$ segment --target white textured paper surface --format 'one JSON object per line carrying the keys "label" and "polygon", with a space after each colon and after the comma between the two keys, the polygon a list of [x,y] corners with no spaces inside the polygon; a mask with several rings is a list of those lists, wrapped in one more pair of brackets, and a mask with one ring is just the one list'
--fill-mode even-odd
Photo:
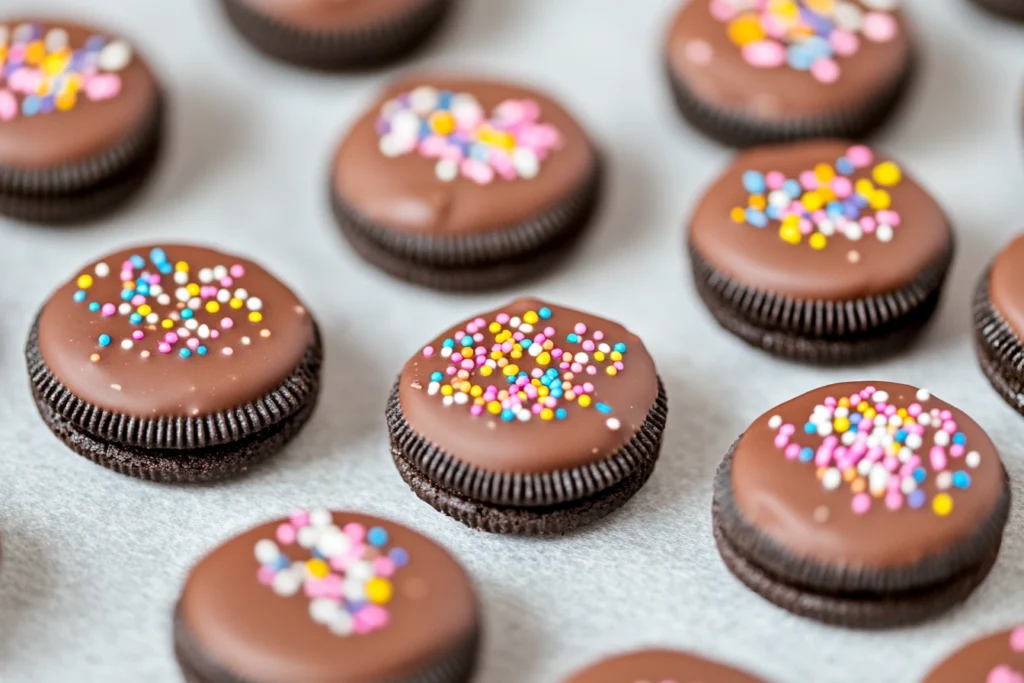
{"label": "white textured paper surface", "polygon": [[[481,295],[443,295],[393,282],[356,259],[333,226],[325,196],[329,154],[342,131],[396,69],[357,78],[311,75],[262,60],[235,37],[210,0],[52,0],[44,5],[122,31],[139,43],[165,80],[172,108],[170,144],[153,183],[130,209],[103,223],[79,229],[52,230],[0,223],[0,681],[152,682],[179,680],[171,649],[170,616],[181,583],[194,559],[232,533],[305,504],[360,509],[401,521],[443,542],[467,565],[481,591],[487,634],[478,680],[484,683],[550,682],[596,657],[639,645],[674,645],[742,665],[773,681],[915,682],[948,651],[969,638],[1024,620],[1024,518],[1016,508],[997,567],[966,606],[921,627],[880,634],[831,629],[778,610],[743,588],[718,559],[710,532],[711,479],[719,459],[748,422],[771,406],[820,384],[847,379],[886,379],[922,385],[973,415],[994,438],[1024,499],[1024,421],[997,397],[976,367],[970,341],[969,294],[988,259],[1023,224],[1024,150],[1021,139],[1020,88],[1024,66],[1024,29],[987,18],[960,0],[911,0],[920,40],[920,75],[907,105],[878,142],[902,161],[945,205],[959,233],[959,253],[937,321],[912,353],[864,369],[818,370],[775,361],[717,330],[690,285],[682,238],[684,221],[704,185],[729,162],[730,152],[697,136],[677,119],[662,79],[659,45],[676,2],[657,0],[467,0],[417,65],[480,69],[534,83],[557,93],[592,131],[606,153],[610,171],[603,210],[575,257],[558,271],[513,292]],[[255,258],[292,285],[316,313],[327,339],[321,407],[299,439],[275,460],[241,480],[214,486],[157,486],[102,470],[67,450],[38,419],[27,385],[21,346],[37,308],[52,289],[92,258],[134,241],[199,240]],[[469,531],[420,502],[403,484],[388,457],[382,409],[391,383],[406,358],[446,325],[526,292],[619,319],[644,338],[670,391],[670,418],[662,458],[650,483],[618,515],[561,540],[505,538]],[[40,0],[1,0],[3,12],[39,12]]]}

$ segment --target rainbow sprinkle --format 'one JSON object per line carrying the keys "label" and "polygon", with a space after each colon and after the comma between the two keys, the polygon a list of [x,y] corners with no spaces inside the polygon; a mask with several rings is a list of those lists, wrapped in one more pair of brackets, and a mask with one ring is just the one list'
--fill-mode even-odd
{"label": "rainbow sprinkle", "polygon": [[896,8],[897,0],[861,0],[868,12],[856,3],[843,0],[710,0],[710,10],[713,17],[722,22],[727,22],[727,33],[731,42],[741,49],[744,61],[757,68],[775,68],[786,66],[795,70],[808,72],[819,82],[827,84],[836,82],[840,78],[841,69],[837,59],[851,57],[861,49],[861,37],[875,43],[891,42],[899,32],[898,23],[891,12]]}
{"label": "rainbow sprinkle", "polygon": [[901,221],[900,214],[891,208],[892,200],[889,190],[902,182],[903,174],[901,167],[892,161],[883,161],[872,168],[870,178],[853,179],[853,174],[873,166],[874,154],[868,147],[859,145],[848,148],[847,153],[833,164],[823,163],[799,174],[798,178],[787,178],[782,172],[750,170],[743,173],[743,186],[749,194],[746,207],[734,207],[729,214],[734,222],[764,229],[772,220],[780,222],[779,235],[786,242],[798,246],[806,236],[811,249],[822,250],[827,246],[830,237],[839,234],[855,242],[872,233],[881,242],[891,242]]}
{"label": "rainbow sprinkle", "polygon": [[[363,635],[385,628],[391,619],[387,607],[393,598],[394,588],[391,579],[399,569],[407,565],[410,558],[404,549],[395,546],[385,552],[389,539],[389,533],[381,526],[367,529],[365,525],[353,522],[340,527],[334,524],[332,514],[323,508],[309,511],[298,511],[276,529],[276,540],[262,539],[255,544],[254,553],[259,565],[257,580],[282,597],[293,597],[302,592],[310,599],[309,613],[314,622],[325,626],[336,636]],[[294,560],[281,549],[295,546],[308,550],[311,557],[304,560]]]}
{"label": "rainbow sprinkle", "polygon": [[[130,334],[119,338],[105,331],[97,336],[97,346],[101,349],[117,345],[125,352],[144,342],[149,346],[139,353],[144,358],[149,358],[153,351],[163,355],[174,354],[183,359],[206,356],[210,351],[210,345],[221,337],[221,330],[228,330],[245,321],[255,326],[263,321],[263,301],[240,286],[245,276],[245,268],[240,264],[199,269],[197,273],[187,261],[172,262],[162,248],[153,248],[148,262],[139,254],[132,255],[121,264],[119,302],[90,300],[89,290],[112,274],[110,264],[99,262],[91,272],[80,274],[72,299],[105,319],[119,317],[126,318],[133,328]],[[234,355],[233,347],[225,346],[219,350],[224,356]],[[265,339],[271,336],[270,329],[259,329],[258,336]],[[101,361],[101,352],[90,355],[91,362]],[[250,336],[243,336],[240,341],[244,346],[252,343]]]}
{"label": "rainbow sprinkle", "polygon": [[490,119],[486,119],[484,109],[473,95],[421,86],[384,103],[376,125],[382,154],[392,158],[414,153],[429,159],[437,159],[435,174],[441,181],[450,182],[461,176],[481,185],[489,184],[499,177],[507,181],[536,178],[547,155],[561,144],[561,135],[553,125],[540,122],[540,105],[532,99],[506,100],[495,108]]}
{"label": "rainbow sprinkle", "polygon": [[0,122],[11,121],[20,114],[27,117],[73,110],[84,96],[89,101],[98,102],[112,99],[120,95],[122,80],[118,73],[128,67],[133,57],[131,46],[123,40],[109,40],[99,35],[91,36],[81,49],[72,49],[68,33],[59,27],[45,32],[41,25],[25,23],[11,29],[0,23]]}
{"label": "rainbow sprinkle", "polygon": [[[837,490],[845,483],[853,494],[852,509],[858,515],[867,514],[875,500],[883,501],[887,509],[895,511],[906,505],[913,509],[921,509],[929,503],[923,486],[932,476],[939,493],[932,498],[930,508],[940,518],[950,515],[954,507],[953,491],[971,487],[971,471],[981,464],[981,454],[967,450],[967,438],[959,429],[951,411],[924,407],[932,397],[926,390],[919,390],[915,402],[904,408],[891,403],[887,392],[869,386],[850,397],[828,397],[816,407],[800,430],[777,415],[769,418],[768,426],[777,433],[773,443],[787,459],[816,465],[818,479],[827,491]],[[794,441],[819,438],[816,448]]]}
{"label": "rainbow sprinkle", "polygon": [[553,312],[546,306],[517,316],[501,311],[490,322],[481,317],[467,323],[464,328],[442,342],[438,350],[429,345],[422,350],[424,357],[433,357],[436,352],[449,361],[446,370],[432,373],[427,391],[430,396],[441,394],[444,406],[469,406],[469,413],[475,417],[488,413],[508,422],[516,421],[527,422],[535,418],[547,421],[568,419],[567,407],[574,404],[584,409],[592,408],[608,416],[606,426],[617,431],[621,426],[619,419],[610,416],[612,407],[596,399],[594,386],[586,377],[601,374],[613,377],[625,370],[626,343],[621,342],[609,343],[601,330],[589,330],[582,321],[558,331]]}

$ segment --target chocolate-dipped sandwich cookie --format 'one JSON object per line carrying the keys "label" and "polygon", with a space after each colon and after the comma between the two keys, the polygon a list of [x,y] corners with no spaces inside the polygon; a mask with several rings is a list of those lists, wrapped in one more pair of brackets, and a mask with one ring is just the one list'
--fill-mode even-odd
{"label": "chocolate-dipped sandwich cookie", "polygon": [[320,390],[321,344],[317,325],[301,301],[288,288],[253,261],[193,245],[169,244],[129,249],[108,255],[82,268],[46,301],[29,334],[26,353],[32,393],[45,423],[68,447],[94,462],[127,475],[155,481],[184,482],[214,480],[241,473],[251,465],[276,453],[299,432],[313,411]]}
{"label": "chocolate-dipped sandwich cookie", "polygon": [[975,346],[983,372],[996,390],[1010,406],[1024,415],[1024,285],[1020,280],[1020,274],[1024,268],[1024,234],[1015,238],[994,260],[980,278],[974,295],[973,308]]}
{"label": "chocolate-dipped sandwich cookie", "polygon": [[974,4],[990,12],[1003,17],[1019,21],[1024,21],[1024,0],[973,0]]}
{"label": "chocolate-dipped sandwich cookie", "polygon": [[669,81],[681,114],[702,132],[728,145],[743,146],[818,137],[860,138],[885,121],[901,97],[912,73],[912,45],[905,15],[897,9],[897,0],[689,0],[677,15],[669,31],[666,48]]}
{"label": "chocolate-dipped sandwich cookie", "polygon": [[431,287],[453,290],[507,285],[551,267],[566,254],[588,224],[598,199],[600,176],[598,153],[584,130],[564,108],[548,96],[517,85],[486,80],[423,74],[392,84],[348,132],[335,154],[330,191],[334,212],[344,235],[361,257],[394,276]]}
{"label": "chocolate-dipped sandwich cookie", "polygon": [[563,683],[632,683],[636,682],[667,683],[762,683],[761,679],[729,666],[686,653],[672,650],[643,650],[611,657],[593,664],[564,679]]}
{"label": "chocolate-dipped sandwich cookie", "polygon": [[476,661],[480,630],[480,607],[469,575],[447,551],[429,539],[399,524],[362,514],[313,509],[255,527],[217,547],[194,566],[184,586],[174,614],[174,645],[179,664],[189,683],[267,683],[271,681],[338,683],[385,681],[392,683],[463,683],[469,681]]}
{"label": "chocolate-dipped sandwich cookie", "polygon": [[946,216],[936,202],[889,156],[865,146],[841,141],[817,141],[752,149],[741,154],[704,195],[690,221],[688,243],[697,291],[720,325],[750,344],[776,355],[800,361],[825,364],[863,361],[903,350],[916,338],[935,311],[954,253],[954,237]]}
{"label": "chocolate-dipped sandwich cookie", "polygon": [[392,456],[401,475],[419,497],[437,509],[471,527],[499,533],[545,534],[562,533],[591,522],[622,506],[649,478],[659,454],[667,415],[667,397],[652,360],[640,339],[618,324],[602,318],[532,299],[521,299],[453,326],[423,347],[405,364],[386,408]]}
{"label": "chocolate-dipped sandwich cookie", "polygon": [[940,664],[923,679],[923,683],[1021,683],[1024,679],[1024,625],[1018,627],[1002,631],[968,644]]}
{"label": "chocolate-dipped sandwich cookie", "polygon": [[162,93],[154,75],[133,44],[111,32],[61,20],[0,19],[0,214],[28,221],[58,223],[92,219],[111,210],[138,192],[157,160],[163,125]]}
{"label": "chocolate-dipped sandwich cookie", "polygon": [[934,616],[965,600],[985,578],[997,558],[1012,498],[1008,478],[994,445],[981,428],[963,412],[921,389],[887,382],[849,382],[820,388],[780,405],[758,418],[732,447],[717,472],[714,489],[713,526],[718,549],[729,570],[758,595],[795,614],[846,627],[877,628],[909,624]]}
{"label": "chocolate-dipped sandwich cookie", "polygon": [[346,70],[374,67],[402,58],[425,42],[438,28],[457,0],[219,0],[224,12],[238,33],[254,47],[267,56],[299,66],[322,70]]}

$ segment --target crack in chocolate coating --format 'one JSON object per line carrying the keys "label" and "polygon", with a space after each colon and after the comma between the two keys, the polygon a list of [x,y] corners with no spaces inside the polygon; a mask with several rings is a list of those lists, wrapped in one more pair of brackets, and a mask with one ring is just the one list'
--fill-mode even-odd
{"label": "crack in chocolate coating", "polygon": [[762,683],[761,679],[729,666],[688,653],[674,650],[652,650],[630,652],[610,657],[588,666],[564,679],[561,683],[631,683],[645,681],[656,683],[671,681],[675,683]]}
{"label": "crack in chocolate coating", "polygon": [[[1012,683],[1024,675],[1024,649],[1020,644],[1022,632],[1019,627],[998,632],[967,644],[939,664],[923,679],[922,683],[983,683],[987,681],[994,683]],[[1002,666],[1010,676],[999,678],[992,677],[993,671]]]}
{"label": "crack in chocolate coating", "polygon": [[[241,35],[265,55],[303,67],[328,70],[351,69],[376,66],[402,57],[416,48],[433,33],[455,4],[455,0],[405,0],[387,3],[374,2],[348,3],[328,2],[308,3],[255,2],[251,0],[220,0],[225,14]],[[356,17],[357,22],[344,13],[357,5],[372,11],[373,16]],[[299,10],[298,14],[289,14],[288,9]]]}
{"label": "crack in chocolate coating", "polygon": [[[848,490],[827,491],[815,474],[815,464],[788,460],[774,444],[769,418],[779,414],[786,423],[801,424],[826,396],[847,396],[870,384],[889,393],[894,403],[910,404],[916,388],[884,382],[851,382],[817,389],[770,410],[755,421],[725,457],[715,478],[716,519],[723,533],[749,561],[794,587],[835,594],[894,593],[924,589],[947,582],[973,569],[1000,544],[1011,503],[1010,484],[995,447],[977,424],[962,412],[932,396],[927,407],[952,411],[960,431],[964,433],[969,448],[982,454],[979,467],[970,470],[970,488],[955,491],[953,513],[945,517],[936,516],[930,508],[890,510],[878,500],[864,516],[852,512]],[[932,475],[920,488],[934,496],[938,491]],[[815,521],[813,512],[823,506],[830,514],[825,522]]]}
{"label": "crack in chocolate coating", "polygon": [[[309,598],[303,593],[283,598],[257,580],[258,562],[253,555],[256,541],[274,538],[277,526],[288,519],[269,522],[242,533],[212,551],[194,566],[183,588],[175,614],[175,648],[184,669],[202,683],[259,683],[284,680],[308,683],[345,683],[351,681],[386,681],[390,683],[461,683],[468,681],[475,663],[480,627],[479,604],[469,575],[447,551],[426,537],[396,523],[356,513],[333,512],[333,522],[340,526],[355,521],[368,527],[381,526],[388,532],[390,546],[406,549],[410,560],[390,578],[395,592],[387,606],[391,621],[371,633],[336,636],[324,625],[315,622],[309,614]],[[309,553],[295,544],[280,548],[293,561],[309,558]]]}

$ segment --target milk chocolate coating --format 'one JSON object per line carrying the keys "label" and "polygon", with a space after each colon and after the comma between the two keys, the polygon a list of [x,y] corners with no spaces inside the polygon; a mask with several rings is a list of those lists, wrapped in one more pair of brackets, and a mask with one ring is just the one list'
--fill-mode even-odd
{"label": "milk chocolate coating", "polygon": [[[761,147],[742,153],[706,192],[693,215],[689,229],[690,244],[708,263],[730,279],[756,289],[796,299],[834,301],[846,301],[892,292],[911,283],[952,247],[946,216],[929,194],[904,172],[900,184],[889,188],[893,209],[902,217],[892,242],[880,242],[873,234],[854,241],[836,232],[821,251],[812,250],[806,239],[793,246],[779,237],[780,222],[772,219],[764,229],[734,222],[729,213],[734,207],[747,207],[748,195],[741,178],[747,169],[765,173],[778,170],[791,179],[819,164],[834,164],[852,145],[848,142],[834,140]],[[870,178],[873,166],[891,158],[876,151],[873,165],[856,171],[850,180]],[[847,258],[852,249],[860,254],[855,264]]]}
{"label": "milk chocolate coating", "polygon": [[[756,420],[737,442],[732,463],[732,494],[741,513],[747,521],[794,556],[827,565],[876,569],[904,568],[957,546],[992,516],[1003,495],[1003,468],[995,446],[978,424],[960,410],[933,396],[921,405],[926,409],[950,410],[960,430],[967,438],[966,449],[981,454],[979,468],[962,467],[972,478],[968,489],[949,489],[955,504],[950,515],[941,518],[932,511],[930,502],[938,492],[935,475],[931,474],[922,486],[929,503],[918,510],[905,505],[895,512],[876,498],[866,514],[856,515],[850,506],[853,495],[845,482],[835,491],[827,491],[817,477],[815,463],[789,459],[773,444],[777,432],[769,427],[770,417],[778,415],[797,429],[790,442],[817,450],[823,437],[802,432],[815,407],[829,397],[850,396],[870,385],[889,394],[889,403],[906,408],[916,402],[917,389],[907,385],[884,382],[846,382],[816,389],[770,410]],[[928,425],[922,438],[925,445],[918,451],[927,470],[928,451],[937,428]],[[819,521],[822,511],[827,511],[826,521]]]}
{"label": "milk chocolate coating", "polygon": [[323,33],[354,30],[364,30],[373,26],[397,19],[410,12],[414,12],[434,0],[240,0],[244,4],[282,24],[302,30]]}
{"label": "milk chocolate coating", "polygon": [[992,265],[989,278],[989,295],[991,303],[1010,327],[1020,338],[1024,338],[1024,283],[1021,279],[1020,274],[1024,268],[1024,234],[1015,238],[996,258]]}
{"label": "milk chocolate coating", "polygon": [[[377,225],[410,235],[440,237],[487,233],[513,227],[553,207],[576,191],[596,171],[597,155],[586,133],[567,111],[545,94],[508,83],[425,73],[404,78],[390,86],[349,131],[337,151],[334,160],[333,190],[346,204]],[[543,159],[536,178],[509,180],[497,179],[487,186],[462,177],[450,182],[441,181],[434,172],[437,161],[412,153],[396,158],[386,157],[379,149],[379,136],[375,128],[383,103],[420,85],[475,95],[488,116],[497,105],[508,99],[532,98],[540,104],[541,122],[553,125],[561,134],[562,144]]]}
{"label": "milk chocolate coating", "polygon": [[[10,121],[0,122],[0,166],[24,169],[44,169],[80,161],[106,151],[137,132],[155,112],[159,102],[159,89],[153,74],[135,45],[129,41],[133,53],[131,61],[126,68],[116,73],[122,80],[122,89],[116,97],[100,102],[90,101],[82,92],[73,110],[30,116],[19,114]],[[63,21],[16,18],[2,23],[11,30],[22,23],[38,23],[44,27],[44,32],[54,28],[64,29],[69,35],[69,46],[73,49],[81,48],[91,36],[98,35],[111,39],[119,37],[103,30]]]}
{"label": "milk chocolate coating", "polygon": [[[690,0],[676,17],[669,31],[666,48],[669,67],[672,73],[685,87],[711,106],[756,119],[771,121],[828,117],[861,108],[866,100],[885,95],[901,79],[911,59],[912,47],[907,24],[901,11],[893,12],[898,24],[897,36],[890,42],[876,43],[861,37],[859,50],[853,56],[837,58],[841,72],[837,81],[829,84],[821,83],[805,71],[798,71],[786,65],[775,68],[758,68],[744,61],[740,48],[727,37],[728,22],[720,21],[711,15],[710,0]],[[710,50],[710,60],[703,64],[688,57],[693,42]]]}
{"label": "milk chocolate coating", "polygon": [[[534,299],[520,299],[496,310],[476,316],[448,330],[426,345],[434,347],[434,356],[424,357],[421,347],[403,369],[399,382],[399,403],[406,421],[420,436],[455,459],[486,472],[530,474],[549,473],[599,462],[620,451],[633,437],[648,416],[658,395],[658,379],[653,361],[640,339],[620,325],[605,319]],[[506,422],[486,411],[480,416],[471,416],[468,405],[443,406],[441,395],[428,395],[431,374],[437,371],[444,373],[449,362],[438,354],[443,340],[464,329],[467,322],[481,316],[489,325],[501,311],[516,317],[545,306],[551,309],[553,316],[534,325],[533,335],[548,326],[555,327],[555,345],[575,353],[582,351],[579,345],[566,343],[566,336],[581,321],[589,331],[600,330],[609,346],[621,341],[628,347],[623,357],[625,369],[612,378],[602,371],[595,375],[580,374],[574,381],[594,384],[593,403],[605,402],[613,411],[606,415],[591,407],[582,409],[577,403],[561,402],[568,414],[565,420],[543,421],[536,416],[527,422]],[[508,386],[506,379],[497,372],[486,378],[474,371],[468,381],[482,385],[493,384]],[[535,368],[558,368],[557,363],[541,367],[534,358],[525,353],[515,363],[528,374]],[[605,424],[609,416],[619,420],[621,427],[613,431]],[[489,351],[494,337],[485,330],[483,344]]]}
{"label": "milk chocolate coating", "polygon": [[[253,553],[258,540],[275,538],[276,528],[288,519],[269,522],[237,536],[211,552],[193,568],[184,586],[177,613],[195,644],[220,667],[248,683],[291,681],[322,683],[391,680],[417,672],[471,637],[478,628],[478,602],[470,579],[460,564],[439,545],[410,529],[388,521],[357,513],[333,512],[334,525],[342,526],[353,521],[368,527],[380,526],[389,533],[388,548],[401,547],[409,553],[409,562],[391,577],[395,595],[385,608],[391,613],[388,625],[371,633],[337,637],[326,626],[314,622],[309,613],[309,598],[303,593],[283,598],[257,580],[259,565]],[[310,552],[295,544],[279,547],[292,560],[310,560]]]}
{"label": "milk chocolate coating", "polygon": [[[302,302],[283,284],[252,261],[201,247],[167,244],[141,246],[111,254],[80,269],[47,301],[39,317],[39,347],[44,362],[52,374],[80,400],[114,413],[145,418],[175,416],[192,417],[212,414],[240,406],[258,398],[280,385],[301,362],[305,353],[314,342],[314,325]],[[109,318],[88,310],[88,302],[121,304],[121,264],[135,253],[146,260],[149,272],[158,273],[148,257],[155,245],[164,249],[169,262],[187,261],[194,282],[200,269],[241,264],[246,272],[231,285],[231,291],[241,288],[262,301],[262,322],[250,323],[246,306],[236,311],[226,304],[215,314],[202,310],[195,312],[195,320],[219,331],[219,338],[204,340],[210,353],[181,358],[178,353],[180,342],[169,355],[157,351],[157,341],[167,330],[151,324],[133,325],[127,316],[118,313]],[[162,276],[161,285],[171,297],[170,305],[160,306],[151,298],[148,302],[163,320],[170,311],[180,310],[170,274]],[[88,274],[94,279],[86,302],[73,301],[79,275]],[[119,344],[141,328],[147,336],[126,351]],[[101,262],[108,264],[111,274],[99,278],[94,267]],[[103,333],[110,335],[113,343],[103,349],[97,339]],[[225,317],[233,320],[230,330],[220,324]],[[224,347],[231,347],[232,355],[223,354]],[[89,359],[94,353],[100,356],[96,363]],[[263,329],[271,332],[269,337],[261,336]]]}
{"label": "milk chocolate coating", "polygon": [[[1013,683],[1019,680],[1024,680],[1024,649],[1020,641],[1024,640],[1024,627],[1016,629],[1018,635],[1013,639],[1014,630],[1001,631],[967,645],[948,658],[926,676],[923,683]],[[1004,668],[1003,678],[990,677],[997,668]],[[1011,643],[1017,644],[1017,649],[1012,648]]]}
{"label": "milk chocolate coating", "polygon": [[644,650],[611,657],[590,666],[565,679],[563,683],[658,683],[670,681],[674,683],[762,683],[761,680],[739,670],[686,653],[669,650]]}

